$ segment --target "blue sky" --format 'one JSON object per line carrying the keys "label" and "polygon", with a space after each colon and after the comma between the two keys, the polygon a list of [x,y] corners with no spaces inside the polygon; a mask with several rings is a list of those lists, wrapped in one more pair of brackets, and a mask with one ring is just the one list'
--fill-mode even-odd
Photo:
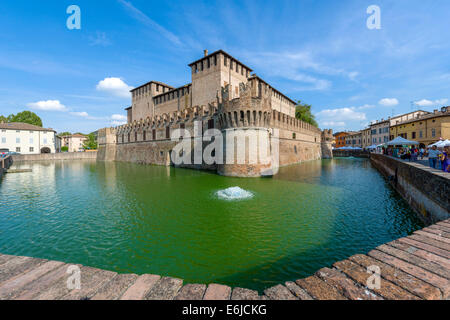
{"label": "blue sky", "polygon": [[[182,1],[106,0],[38,1],[17,0],[0,2],[0,114],[5,115],[31,109],[42,118],[45,127],[51,127],[58,131],[87,132],[122,122],[125,115],[124,107],[130,106],[129,89],[151,80],[158,80],[177,87],[190,82],[190,70],[186,65],[202,56],[204,48],[212,51],[223,49],[254,69],[257,74],[293,99],[311,103],[321,128],[346,129],[361,129],[371,121],[417,109],[432,110],[450,103],[450,0],[344,1],[305,0],[289,1]],[[74,3],[81,8],[81,30],[68,30],[66,8]],[[371,4],[381,8],[381,29],[367,29],[366,22],[370,15],[366,11]]]}

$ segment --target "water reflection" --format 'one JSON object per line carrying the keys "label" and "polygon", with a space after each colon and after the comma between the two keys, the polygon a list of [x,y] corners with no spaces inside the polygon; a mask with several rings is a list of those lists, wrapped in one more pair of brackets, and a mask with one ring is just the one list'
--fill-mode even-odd
{"label": "water reflection", "polygon": [[[272,284],[308,275],[327,265],[356,253],[364,253],[380,244],[405,235],[422,225],[406,204],[371,166],[368,160],[336,159],[310,162],[282,168],[275,178],[249,179],[223,177],[209,172],[125,163],[88,161],[35,163],[27,165],[33,169],[32,173],[6,175],[0,185],[0,252],[38,257],[88,265],[120,272],[151,273],[179,277],[188,282],[218,282],[261,290]],[[217,198],[216,192],[235,186],[253,193],[254,197],[243,201],[223,201]]]}

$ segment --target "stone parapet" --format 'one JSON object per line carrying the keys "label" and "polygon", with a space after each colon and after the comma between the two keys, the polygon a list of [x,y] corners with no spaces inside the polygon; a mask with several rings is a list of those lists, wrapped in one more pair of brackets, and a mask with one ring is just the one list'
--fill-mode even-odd
{"label": "stone parapet", "polygon": [[381,174],[385,176],[391,184],[418,214],[418,216],[427,224],[450,218],[450,174],[442,171],[430,168],[418,163],[411,162],[406,162],[389,156],[371,153],[370,159],[373,166],[379,170]]}

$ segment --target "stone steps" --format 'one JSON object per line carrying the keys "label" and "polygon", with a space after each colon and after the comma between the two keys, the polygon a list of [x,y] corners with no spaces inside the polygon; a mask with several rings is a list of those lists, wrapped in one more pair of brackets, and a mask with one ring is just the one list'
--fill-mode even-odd
{"label": "stone steps", "polygon": [[[217,284],[183,284],[181,279],[148,274],[141,275],[131,274],[122,274],[79,265],[81,273],[81,289],[69,289],[67,283],[72,274],[68,268],[74,265],[41,259],[0,254],[0,300],[7,300],[146,300],[386,300],[435,300],[450,299],[450,219],[417,231],[410,236],[381,245],[365,255],[359,254],[342,261],[336,262],[331,268],[322,268],[313,275],[304,279],[286,282],[266,289],[262,295],[253,290]],[[381,273],[380,286],[368,286],[374,276],[367,268],[379,267]]]}

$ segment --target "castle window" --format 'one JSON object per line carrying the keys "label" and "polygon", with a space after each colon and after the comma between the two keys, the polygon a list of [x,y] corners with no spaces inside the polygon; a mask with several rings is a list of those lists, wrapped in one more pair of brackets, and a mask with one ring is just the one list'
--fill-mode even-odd
{"label": "castle window", "polygon": [[137,141],[138,140],[137,136],[137,132],[135,132],[135,135],[134,140]]}
{"label": "castle window", "polygon": [[296,139],[296,133],[294,132],[292,136],[293,139]]}
{"label": "castle window", "polygon": [[156,140],[156,129],[153,129],[152,132],[152,140]]}
{"label": "castle window", "polygon": [[170,127],[166,127],[166,139],[169,139],[170,137]]}
{"label": "castle window", "polygon": [[124,143],[124,134],[122,134],[122,143]]}
{"label": "castle window", "polygon": [[233,62],[230,58],[230,70],[233,70]]}
{"label": "castle window", "polygon": [[241,67],[241,75],[245,74],[244,73],[244,69],[245,68]]}
{"label": "castle window", "polygon": [[200,69],[202,72],[204,68],[204,64],[202,60],[200,63],[201,66]]}
{"label": "castle window", "polygon": [[210,58],[208,58],[207,61],[207,68],[210,68]]}
{"label": "castle window", "polygon": [[216,67],[217,63],[217,55],[214,55],[214,64]]}
{"label": "castle window", "polygon": [[227,66],[227,59],[228,58],[224,57],[224,66]]}
{"label": "castle window", "polygon": [[128,133],[128,137],[126,138],[128,138],[127,142],[130,142],[130,133]]}
{"label": "castle window", "polygon": [[239,67],[238,63],[236,63],[236,71],[238,74],[238,67]]}
{"label": "castle window", "polygon": [[209,121],[208,119],[208,129],[213,129],[214,127],[214,119],[210,119]]}

